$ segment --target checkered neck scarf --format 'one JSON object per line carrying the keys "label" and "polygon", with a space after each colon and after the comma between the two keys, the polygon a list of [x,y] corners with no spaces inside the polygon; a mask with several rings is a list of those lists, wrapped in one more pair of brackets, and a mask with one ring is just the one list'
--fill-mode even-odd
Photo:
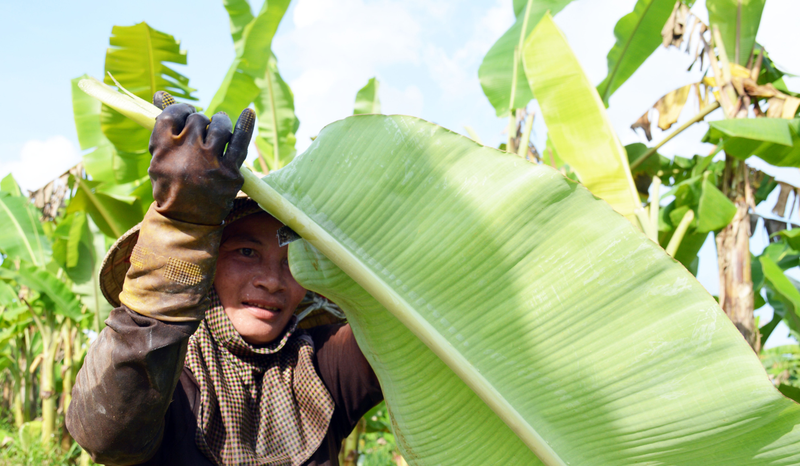
{"label": "checkered neck scarf", "polygon": [[196,442],[201,451],[210,459],[220,465],[276,465],[297,466],[303,464],[316,451],[326,435],[334,409],[334,402],[315,370],[313,362],[314,346],[310,336],[297,327],[296,317],[292,318],[283,336],[273,343],[258,347],[246,343],[236,331],[225,313],[217,295],[213,290],[210,294],[212,304],[199,328],[190,339],[186,360],[187,365],[199,383],[201,400],[197,418],[198,424]]}

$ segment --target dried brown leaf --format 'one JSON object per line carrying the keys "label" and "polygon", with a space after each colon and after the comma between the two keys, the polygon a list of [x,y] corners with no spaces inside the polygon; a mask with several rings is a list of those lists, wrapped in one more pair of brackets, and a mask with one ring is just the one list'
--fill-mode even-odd
{"label": "dried brown leaf", "polygon": [[785,119],[793,119],[797,111],[800,106],[800,99],[796,97],[790,96],[786,96],[784,102],[781,117]]}
{"label": "dried brown leaf", "polygon": [[752,78],[743,78],[741,82],[742,82],[743,89],[746,94],[756,98],[769,98],[777,96],[781,96],[784,95],[771,84],[759,85]]}
{"label": "dried brown leaf", "polygon": [[769,99],[768,102],[769,106],[767,110],[767,118],[781,118],[783,113],[784,99],[776,96]]}
{"label": "dried brown leaf", "polygon": [[55,179],[51,181],[41,188],[34,191],[29,191],[29,197],[33,203],[42,213],[41,221],[53,221],[58,215],[59,209],[64,206],[64,202],[68,193],[68,181],[70,176],[80,177],[83,170],[82,162],[71,168]]}
{"label": "dried brown leaf", "polygon": [[653,107],[659,112],[658,125],[660,129],[665,130],[669,129],[672,125],[676,123],[687,100],[693,84],[689,84],[670,92],[661,98]]}
{"label": "dried brown leaf", "polygon": [[631,129],[635,131],[638,127],[639,128],[643,129],[646,137],[648,141],[652,140],[651,126],[651,122],[649,118],[650,109],[648,109],[632,126],[631,124]]}
{"label": "dried brown leaf", "polygon": [[679,48],[684,39],[684,37],[686,30],[686,25],[690,12],[689,8],[681,2],[679,0],[675,5],[674,9],[667,22],[664,26],[661,33],[662,37],[662,42],[665,47],[674,46]]}

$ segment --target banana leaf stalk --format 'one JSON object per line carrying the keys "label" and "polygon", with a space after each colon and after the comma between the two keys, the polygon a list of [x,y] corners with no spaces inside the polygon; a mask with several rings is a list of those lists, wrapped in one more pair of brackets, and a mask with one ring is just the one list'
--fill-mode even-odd
{"label": "banana leaf stalk", "polygon": [[261,180],[245,169],[244,191],[303,238],[289,245],[290,266],[298,282],[335,300],[346,312],[355,336],[381,383],[398,445],[409,464],[548,464],[791,464],[800,460],[800,406],[783,397],[768,381],[760,362],[713,299],[691,275],[603,201],[548,167],[533,165],[416,118],[400,116],[354,116],[325,127],[310,148],[290,164]]}

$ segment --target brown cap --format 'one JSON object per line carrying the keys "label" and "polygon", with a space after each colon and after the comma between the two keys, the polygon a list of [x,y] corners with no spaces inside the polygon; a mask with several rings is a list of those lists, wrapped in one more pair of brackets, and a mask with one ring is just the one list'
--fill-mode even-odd
{"label": "brown cap", "polygon": [[[141,223],[133,227],[119,238],[110,248],[101,264],[99,280],[101,290],[107,301],[115,307],[121,306],[119,296],[123,288],[125,277],[130,266],[130,257],[139,237]],[[306,328],[319,325],[341,322],[345,321],[343,312],[335,305],[320,295],[309,291],[295,313],[302,322],[301,327]],[[262,211],[259,205],[241,191],[234,201],[234,205],[224,223],[229,224],[248,215]]]}

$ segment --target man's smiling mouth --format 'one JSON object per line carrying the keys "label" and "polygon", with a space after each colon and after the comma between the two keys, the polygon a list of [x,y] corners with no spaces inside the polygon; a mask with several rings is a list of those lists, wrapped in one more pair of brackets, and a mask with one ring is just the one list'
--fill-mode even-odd
{"label": "man's smiling mouth", "polygon": [[267,305],[251,302],[246,302],[248,301],[241,303],[248,307],[256,308],[268,311],[274,313],[280,313],[281,309],[276,307],[266,306]]}

